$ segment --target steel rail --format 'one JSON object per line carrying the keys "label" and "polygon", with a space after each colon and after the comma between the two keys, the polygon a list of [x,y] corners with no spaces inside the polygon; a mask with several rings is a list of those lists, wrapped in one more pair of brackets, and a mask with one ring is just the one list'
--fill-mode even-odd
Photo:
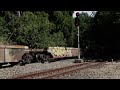
{"label": "steel rail", "polygon": [[52,75],[47,77],[41,78],[44,79],[56,79],[57,77],[57,79],[62,76],[71,74],[72,73],[79,71],[83,69],[90,68],[100,65],[105,64],[103,63],[99,63],[95,64],[91,65],[91,64],[84,67],[80,67],[80,68],[72,70],[65,72],[54,75]]}
{"label": "steel rail", "polygon": [[37,72],[29,73],[25,75],[21,75],[13,78],[11,79],[31,79],[35,77],[41,77],[41,79],[47,79],[58,76],[72,72],[77,70],[87,68],[92,66],[95,65],[102,64],[100,62],[96,64],[95,62],[84,62],[86,63],[82,63],[69,66],[55,69],[51,70]]}

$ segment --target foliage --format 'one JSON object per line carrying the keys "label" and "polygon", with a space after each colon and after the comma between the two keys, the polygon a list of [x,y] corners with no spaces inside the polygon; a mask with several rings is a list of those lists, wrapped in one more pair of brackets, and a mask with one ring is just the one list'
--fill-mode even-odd
{"label": "foliage", "polygon": [[97,53],[99,56],[99,58],[103,58],[107,59],[106,58],[110,60],[111,58],[118,59],[119,59],[120,47],[120,40],[119,42],[120,35],[119,37],[120,31],[120,21],[119,23],[120,16],[119,11],[98,11],[94,18],[93,27],[92,25],[92,30],[93,38],[95,42],[94,43],[97,47],[95,48],[96,52],[93,53]]}
{"label": "foliage", "polygon": [[[68,19],[72,19],[72,12],[64,11],[54,11],[53,10],[52,15],[50,11],[46,12],[42,11],[33,11],[35,12],[29,11],[20,11],[22,12],[19,18],[17,14],[17,13],[13,11],[4,11],[4,15],[3,16],[3,12],[0,17],[0,27],[1,33],[0,31],[1,38],[1,42],[6,41],[8,41],[8,43],[13,44],[27,45],[32,48],[42,48],[52,46],[67,46],[66,40],[70,37],[70,34],[67,35],[66,31],[68,30],[68,34],[69,33],[69,29],[71,29],[71,26],[69,26],[68,22],[69,24],[70,20]],[[66,25],[63,25],[64,23],[64,22],[68,23]],[[53,18],[50,17],[53,15]],[[67,18],[68,20],[65,19]],[[66,29],[64,29],[65,27]],[[3,39],[4,38],[6,39]]]}

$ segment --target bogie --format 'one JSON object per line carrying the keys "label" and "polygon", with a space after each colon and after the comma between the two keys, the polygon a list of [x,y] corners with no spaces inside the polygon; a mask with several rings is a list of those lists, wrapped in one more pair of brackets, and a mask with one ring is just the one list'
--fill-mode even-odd
{"label": "bogie", "polygon": [[47,57],[46,59],[47,56],[44,54],[37,54],[36,57],[36,61],[39,62],[43,63],[47,61]]}
{"label": "bogie", "polygon": [[28,52],[26,55],[25,53],[22,57],[22,59],[20,63],[27,64],[31,63],[33,59],[33,58]]}

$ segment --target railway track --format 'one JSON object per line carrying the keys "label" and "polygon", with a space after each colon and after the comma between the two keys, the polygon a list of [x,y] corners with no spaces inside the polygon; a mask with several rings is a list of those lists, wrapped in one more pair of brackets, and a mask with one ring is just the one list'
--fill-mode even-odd
{"label": "railway track", "polygon": [[86,63],[81,63],[70,66],[65,67],[52,70],[45,71],[41,72],[37,72],[31,73],[25,75],[19,76],[12,78],[13,79],[53,79],[57,77],[57,78],[65,75],[69,75],[70,74],[79,71],[77,70],[81,70],[87,68],[93,67],[104,64],[106,62],[84,62]]}

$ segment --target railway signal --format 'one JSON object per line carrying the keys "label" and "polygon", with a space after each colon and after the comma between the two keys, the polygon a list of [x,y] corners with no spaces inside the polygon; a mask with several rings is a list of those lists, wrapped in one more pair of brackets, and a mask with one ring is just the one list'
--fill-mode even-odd
{"label": "railway signal", "polygon": [[80,46],[79,33],[79,17],[80,15],[78,11],[76,14],[75,23],[76,28],[77,26],[78,32],[78,59],[75,60],[75,63],[83,62],[82,58],[81,60],[80,57]]}
{"label": "railway signal", "polygon": [[76,17],[75,20],[75,26],[79,26],[79,17]]}
{"label": "railway signal", "polygon": [[75,22],[75,26],[78,27],[79,25],[79,15],[80,15],[78,11],[76,14]]}

